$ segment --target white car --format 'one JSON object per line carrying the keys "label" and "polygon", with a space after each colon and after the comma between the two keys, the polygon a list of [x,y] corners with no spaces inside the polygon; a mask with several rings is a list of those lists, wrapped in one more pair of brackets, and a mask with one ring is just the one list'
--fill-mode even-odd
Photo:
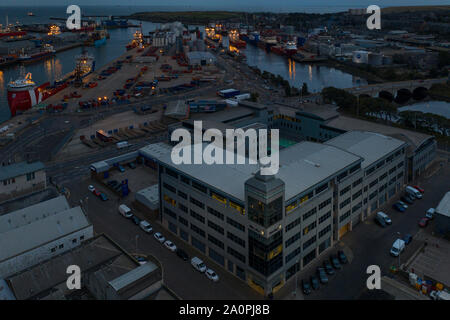
{"label": "white car", "polygon": [[435,210],[434,208],[431,208],[427,210],[425,217],[431,220],[434,218]]}
{"label": "white car", "polygon": [[147,233],[151,233],[153,230],[151,224],[145,220],[142,220],[140,223],[140,228],[146,232]]}
{"label": "white car", "polygon": [[169,240],[168,240],[164,242],[165,247],[170,250],[170,251],[175,252],[177,248],[174,243]]}
{"label": "white car", "polygon": [[219,276],[211,269],[208,269],[205,272],[205,276],[206,274],[207,278],[215,282],[217,282],[219,280]]}
{"label": "white car", "polygon": [[89,185],[88,188],[89,191],[92,192],[96,189],[95,188],[93,185]]}
{"label": "white car", "polygon": [[160,233],[158,232],[154,234],[154,238],[161,243],[164,243],[165,239],[165,237]]}

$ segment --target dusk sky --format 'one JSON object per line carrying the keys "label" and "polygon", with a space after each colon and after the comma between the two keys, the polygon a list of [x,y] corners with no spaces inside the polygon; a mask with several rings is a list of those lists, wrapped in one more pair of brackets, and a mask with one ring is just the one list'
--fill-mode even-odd
{"label": "dusk sky", "polygon": [[450,0],[352,0],[229,0],[225,1],[211,0],[116,0],[18,0],[7,0],[0,5],[3,6],[32,6],[55,5],[56,2],[58,6],[71,4],[84,5],[100,5],[109,6],[113,5],[132,6],[155,6],[159,7],[166,6],[179,6],[186,7],[191,6],[197,8],[211,9],[232,8],[239,9],[240,7],[267,8],[295,10],[304,7],[326,6],[349,7],[367,7],[368,5],[375,4],[382,7],[389,6],[416,5],[450,5]]}

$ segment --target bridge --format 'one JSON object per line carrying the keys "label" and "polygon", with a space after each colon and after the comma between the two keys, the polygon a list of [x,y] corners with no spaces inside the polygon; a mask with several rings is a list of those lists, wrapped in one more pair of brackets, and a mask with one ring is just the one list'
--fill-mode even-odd
{"label": "bridge", "polygon": [[446,83],[448,80],[448,78],[442,78],[438,79],[415,80],[395,82],[383,83],[357,87],[349,88],[344,90],[357,96],[365,95],[373,97],[384,97],[392,100],[400,94],[405,94],[411,96],[414,94],[422,92],[422,93],[426,93],[431,87],[434,84]]}

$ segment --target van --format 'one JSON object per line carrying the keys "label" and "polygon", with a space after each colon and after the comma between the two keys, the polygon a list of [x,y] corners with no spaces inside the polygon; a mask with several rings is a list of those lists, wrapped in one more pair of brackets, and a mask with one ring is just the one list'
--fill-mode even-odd
{"label": "van", "polygon": [[410,186],[408,186],[405,188],[405,192],[410,195],[414,198],[420,199],[422,198],[422,194],[416,189]]}
{"label": "van", "polygon": [[123,216],[127,218],[131,218],[133,215],[130,208],[125,205],[126,204],[121,204],[118,209],[119,213]]}
{"label": "van", "polygon": [[152,228],[151,224],[145,220],[142,220],[140,223],[140,228],[146,232],[147,233],[151,233],[153,229]]}
{"label": "van", "polygon": [[384,221],[387,225],[391,225],[392,223],[392,222],[389,216],[383,212],[378,212],[377,214],[377,218]]}
{"label": "van", "polygon": [[390,254],[396,257],[403,251],[405,247],[405,243],[404,240],[400,239],[397,239],[393,244],[391,250],[390,249]]}
{"label": "van", "polygon": [[117,149],[121,149],[129,146],[128,142],[127,141],[123,141],[121,142],[117,142],[116,145]]}
{"label": "van", "polygon": [[202,272],[202,273],[206,271],[206,266],[203,261],[199,258],[197,257],[193,257],[191,260],[191,264],[197,271]]}

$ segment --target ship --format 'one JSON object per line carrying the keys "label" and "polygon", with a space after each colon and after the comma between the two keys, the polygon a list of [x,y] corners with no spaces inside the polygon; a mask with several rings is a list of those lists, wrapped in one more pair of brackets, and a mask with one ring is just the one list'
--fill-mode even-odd
{"label": "ship", "polygon": [[106,44],[106,40],[108,36],[108,35],[105,29],[96,29],[92,36],[94,41],[94,46],[97,47]]}
{"label": "ship", "polygon": [[143,36],[142,32],[138,30],[134,34],[133,39],[130,43],[126,45],[126,49],[129,50],[130,50],[139,46],[140,47],[142,46],[143,42]]}
{"label": "ship", "polygon": [[21,74],[15,81],[10,81],[7,86],[7,98],[11,116],[15,116],[18,112],[27,110],[47,99],[68,86],[66,82],[57,84],[55,83],[52,87],[49,82],[47,82],[39,86],[32,80],[32,74],[28,72],[25,76],[24,73],[23,68]]}
{"label": "ship", "polygon": [[289,41],[285,44],[284,49],[284,55],[289,56],[289,57],[297,53],[297,46],[295,42],[293,41]]}
{"label": "ship", "polygon": [[18,62],[25,63],[31,63],[46,59],[54,56],[56,52],[56,50],[54,50],[53,46],[46,44],[45,44],[42,49],[41,51],[31,54],[26,54],[22,53],[18,58]]}
{"label": "ship", "polygon": [[31,17],[31,16],[35,16],[36,15],[32,12],[28,12],[27,15]]}
{"label": "ship", "polygon": [[252,31],[248,37],[247,43],[248,42],[253,45],[258,45],[256,44],[260,41],[260,37],[259,32],[255,31],[253,33]]}
{"label": "ship", "polygon": [[17,28],[13,28],[9,27],[3,29],[1,24],[0,27],[0,38],[8,37],[12,37],[23,36],[27,34],[27,32],[25,31],[23,31]]}

